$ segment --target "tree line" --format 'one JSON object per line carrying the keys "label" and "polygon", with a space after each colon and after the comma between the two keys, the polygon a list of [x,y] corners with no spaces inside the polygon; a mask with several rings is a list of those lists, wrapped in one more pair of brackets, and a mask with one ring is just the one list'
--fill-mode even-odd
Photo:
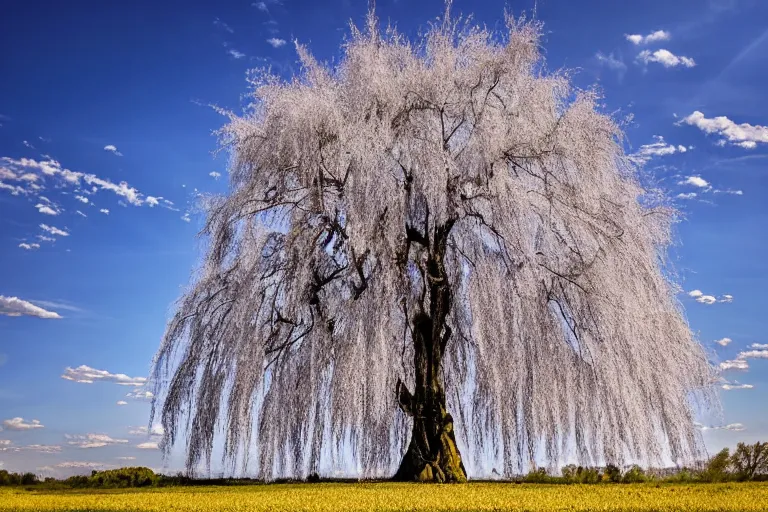
{"label": "tree line", "polygon": [[[700,466],[677,468],[672,470],[644,469],[636,464],[624,469],[610,464],[604,467],[590,467],[567,465],[562,468],[559,476],[551,475],[543,468],[532,471],[524,476],[514,479],[518,483],[541,483],[580,484],[657,482],[676,483],[748,481],[768,481],[768,442],[751,444],[739,443],[733,453],[726,447]],[[159,474],[146,467],[127,467],[112,470],[92,471],[91,475],[76,475],[62,480],[49,477],[42,479],[33,473],[15,473],[0,469],[0,486],[41,486],[63,488],[123,488],[160,487],[184,485],[244,485],[264,482],[251,479],[203,479],[193,478],[180,473],[173,476]],[[310,482],[327,481],[314,474],[305,480]]]}

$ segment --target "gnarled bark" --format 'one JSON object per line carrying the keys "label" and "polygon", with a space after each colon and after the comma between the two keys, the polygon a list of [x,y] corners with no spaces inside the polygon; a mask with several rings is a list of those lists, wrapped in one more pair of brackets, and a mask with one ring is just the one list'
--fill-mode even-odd
{"label": "gnarled bark", "polygon": [[394,480],[430,482],[466,482],[467,476],[455,439],[452,416],[447,412],[446,405],[442,359],[452,331],[445,321],[451,306],[452,295],[446,280],[444,261],[445,247],[452,222],[436,230],[426,271],[430,298],[428,312],[422,311],[414,315],[411,324],[414,349],[415,388],[412,394],[403,382],[398,381],[396,391],[401,409],[413,418],[412,436],[408,448],[394,477]]}

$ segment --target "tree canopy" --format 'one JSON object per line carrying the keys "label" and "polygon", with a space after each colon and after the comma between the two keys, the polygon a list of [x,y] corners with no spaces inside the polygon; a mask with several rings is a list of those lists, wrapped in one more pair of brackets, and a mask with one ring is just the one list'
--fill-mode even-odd
{"label": "tree canopy", "polygon": [[262,477],[315,473],[322,460],[342,460],[347,449],[365,476],[389,474],[401,459],[409,439],[409,401],[418,394],[418,318],[428,318],[431,332],[424,340],[441,344],[436,392],[452,413],[459,444],[478,468],[483,457],[500,458],[508,475],[541,456],[554,463],[570,453],[583,463],[692,458],[700,443],[693,421],[692,399],[707,396],[713,373],[683,314],[665,255],[676,213],[662,192],[644,185],[632,160],[625,155],[621,127],[602,110],[599,93],[574,89],[568,72],[548,72],[540,52],[541,25],[509,16],[499,33],[450,16],[449,10],[413,43],[392,28],[382,31],[373,13],[362,31],[353,25],[337,65],[318,63],[304,46],[296,44],[302,70],[289,82],[263,69],[251,74],[251,103],[242,115],[231,113],[220,135],[231,156],[228,195],[210,200],[204,230],[205,256],[169,325],[156,359],[155,377],[166,450],[184,435],[190,470],[209,460],[219,427],[223,433],[225,458],[234,464],[241,453]]}

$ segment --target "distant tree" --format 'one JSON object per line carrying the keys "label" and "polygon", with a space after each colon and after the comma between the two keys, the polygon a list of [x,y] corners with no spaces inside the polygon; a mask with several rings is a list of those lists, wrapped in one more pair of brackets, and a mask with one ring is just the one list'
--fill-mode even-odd
{"label": "distant tree", "polygon": [[738,443],[736,449],[731,458],[731,462],[737,474],[742,478],[750,480],[759,474],[768,473],[768,442],[757,442],[753,445],[749,445],[744,443]]}
{"label": "distant tree", "polygon": [[732,465],[732,459],[728,448],[724,448],[714,456],[707,462],[707,466],[702,475],[704,480],[716,482],[726,480],[728,477],[728,473],[729,469]]}
{"label": "distant tree", "polygon": [[221,130],[223,145],[232,152],[229,196],[208,199],[205,258],[190,289],[182,297],[156,357],[154,374],[167,451],[184,434],[190,471],[210,460],[218,424],[225,428],[224,454],[231,463],[251,445],[254,420],[259,472],[266,477],[317,473],[322,454],[353,454],[366,477],[394,471],[396,480],[464,481],[467,473],[454,436],[459,426],[464,449],[476,454],[489,447],[503,459],[505,475],[520,471],[542,445],[549,460],[559,459],[563,436],[573,440],[579,461],[659,458],[664,445],[679,459],[699,453],[689,398],[712,384],[710,367],[677,302],[664,257],[676,213],[662,193],[643,186],[633,162],[623,153],[621,129],[602,109],[597,92],[574,90],[567,73],[547,73],[539,50],[541,26],[507,17],[503,34],[452,19],[448,12],[414,44],[392,29],[382,33],[373,13],[364,32],[353,26],[336,68],[318,63],[303,46],[297,46],[302,72],[289,83],[263,69],[254,73],[251,108],[243,117],[230,113],[230,123]]}
{"label": "distant tree", "polygon": [[28,472],[21,475],[20,482],[21,485],[33,485],[37,483],[38,483],[38,479],[36,475],[34,473]]}
{"label": "distant tree", "polygon": [[641,467],[637,465],[632,465],[630,469],[625,472],[621,479],[622,483],[638,483],[646,481],[647,478],[644,471]]}

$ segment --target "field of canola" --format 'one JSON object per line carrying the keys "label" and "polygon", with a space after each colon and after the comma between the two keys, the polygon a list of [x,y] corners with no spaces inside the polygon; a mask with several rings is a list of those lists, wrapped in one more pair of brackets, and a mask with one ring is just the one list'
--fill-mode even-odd
{"label": "field of canola", "polygon": [[473,483],[462,485],[438,485],[378,483],[343,484],[333,483],[314,484],[256,485],[220,487],[189,487],[113,490],[74,490],[52,491],[9,489],[0,489],[0,511],[28,512],[104,512],[108,511],[155,512],[188,511],[204,512],[311,511],[602,511],[610,510],[631,511],[768,511],[768,483],[592,485],[553,485],[494,483]]}

